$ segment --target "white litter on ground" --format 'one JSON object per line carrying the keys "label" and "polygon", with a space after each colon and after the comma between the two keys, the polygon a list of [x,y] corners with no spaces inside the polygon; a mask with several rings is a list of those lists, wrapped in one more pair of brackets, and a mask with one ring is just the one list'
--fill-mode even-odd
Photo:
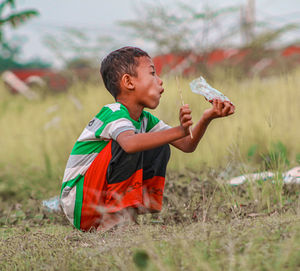
{"label": "white litter on ground", "polygon": [[[262,181],[270,180],[274,180],[275,176],[277,178],[276,174],[275,174],[271,172],[261,172],[257,173],[247,174],[232,178],[229,182],[230,185],[235,186],[240,185],[248,181],[255,181],[264,180]],[[286,184],[300,184],[300,167],[295,167],[284,173],[282,175],[283,182]],[[58,195],[47,200],[42,200],[42,205],[47,211],[52,212],[60,213],[61,212],[60,203],[60,198]]]}
{"label": "white litter on ground", "polygon": [[58,196],[54,196],[56,197],[53,197],[47,200],[43,200],[42,203],[42,205],[47,211],[52,212],[61,212],[60,203],[60,197]]}
{"label": "white litter on ground", "polygon": [[[240,185],[248,181],[255,181],[262,180],[264,181],[269,180],[273,180],[279,176],[271,172],[258,172],[260,173],[255,173],[247,174],[232,178],[229,182],[229,184],[235,186]],[[284,183],[289,184],[293,183],[300,184],[300,167],[295,167],[284,173],[281,176]]]}

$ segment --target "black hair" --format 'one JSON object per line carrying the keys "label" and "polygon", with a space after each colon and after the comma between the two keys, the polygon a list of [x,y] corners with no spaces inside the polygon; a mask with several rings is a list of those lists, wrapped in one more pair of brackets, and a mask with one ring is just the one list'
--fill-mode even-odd
{"label": "black hair", "polygon": [[128,74],[132,76],[137,76],[136,67],[139,65],[138,58],[143,56],[150,57],[148,53],[136,47],[127,46],[114,51],[107,55],[103,60],[101,64],[100,72],[105,86],[115,99],[120,91],[120,83],[121,79],[124,74]]}

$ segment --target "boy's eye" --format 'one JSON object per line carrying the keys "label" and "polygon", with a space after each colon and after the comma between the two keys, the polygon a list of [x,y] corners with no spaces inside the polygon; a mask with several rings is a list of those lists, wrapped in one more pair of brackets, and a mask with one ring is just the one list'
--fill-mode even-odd
{"label": "boy's eye", "polygon": [[155,75],[155,71],[152,71],[151,74],[154,75]]}

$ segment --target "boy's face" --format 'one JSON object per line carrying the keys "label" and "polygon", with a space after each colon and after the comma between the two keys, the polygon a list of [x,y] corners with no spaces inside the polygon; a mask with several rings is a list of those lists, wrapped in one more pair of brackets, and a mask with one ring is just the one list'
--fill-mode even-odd
{"label": "boy's face", "polygon": [[138,58],[139,64],[136,69],[137,77],[132,78],[134,84],[135,92],[136,102],[144,107],[148,108],[153,109],[157,107],[159,103],[161,95],[164,90],[162,86],[163,82],[156,73],[155,70],[154,65],[151,58],[147,57],[142,57]]}

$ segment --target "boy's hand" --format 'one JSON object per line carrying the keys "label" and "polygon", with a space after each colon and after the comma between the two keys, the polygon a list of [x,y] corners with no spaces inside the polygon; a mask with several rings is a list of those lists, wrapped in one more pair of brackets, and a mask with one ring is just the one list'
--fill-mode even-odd
{"label": "boy's hand", "polygon": [[180,109],[180,113],[179,118],[181,127],[184,129],[186,135],[190,134],[189,133],[189,127],[193,124],[192,120],[191,111],[189,107],[189,105],[182,105]]}
{"label": "boy's hand", "polygon": [[227,101],[223,101],[216,99],[214,99],[212,103],[213,107],[204,111],[203,115],[207,120],[211,120],[216,118],[225,117],[234,113],[235,109],[235,106],[229,102]]}

